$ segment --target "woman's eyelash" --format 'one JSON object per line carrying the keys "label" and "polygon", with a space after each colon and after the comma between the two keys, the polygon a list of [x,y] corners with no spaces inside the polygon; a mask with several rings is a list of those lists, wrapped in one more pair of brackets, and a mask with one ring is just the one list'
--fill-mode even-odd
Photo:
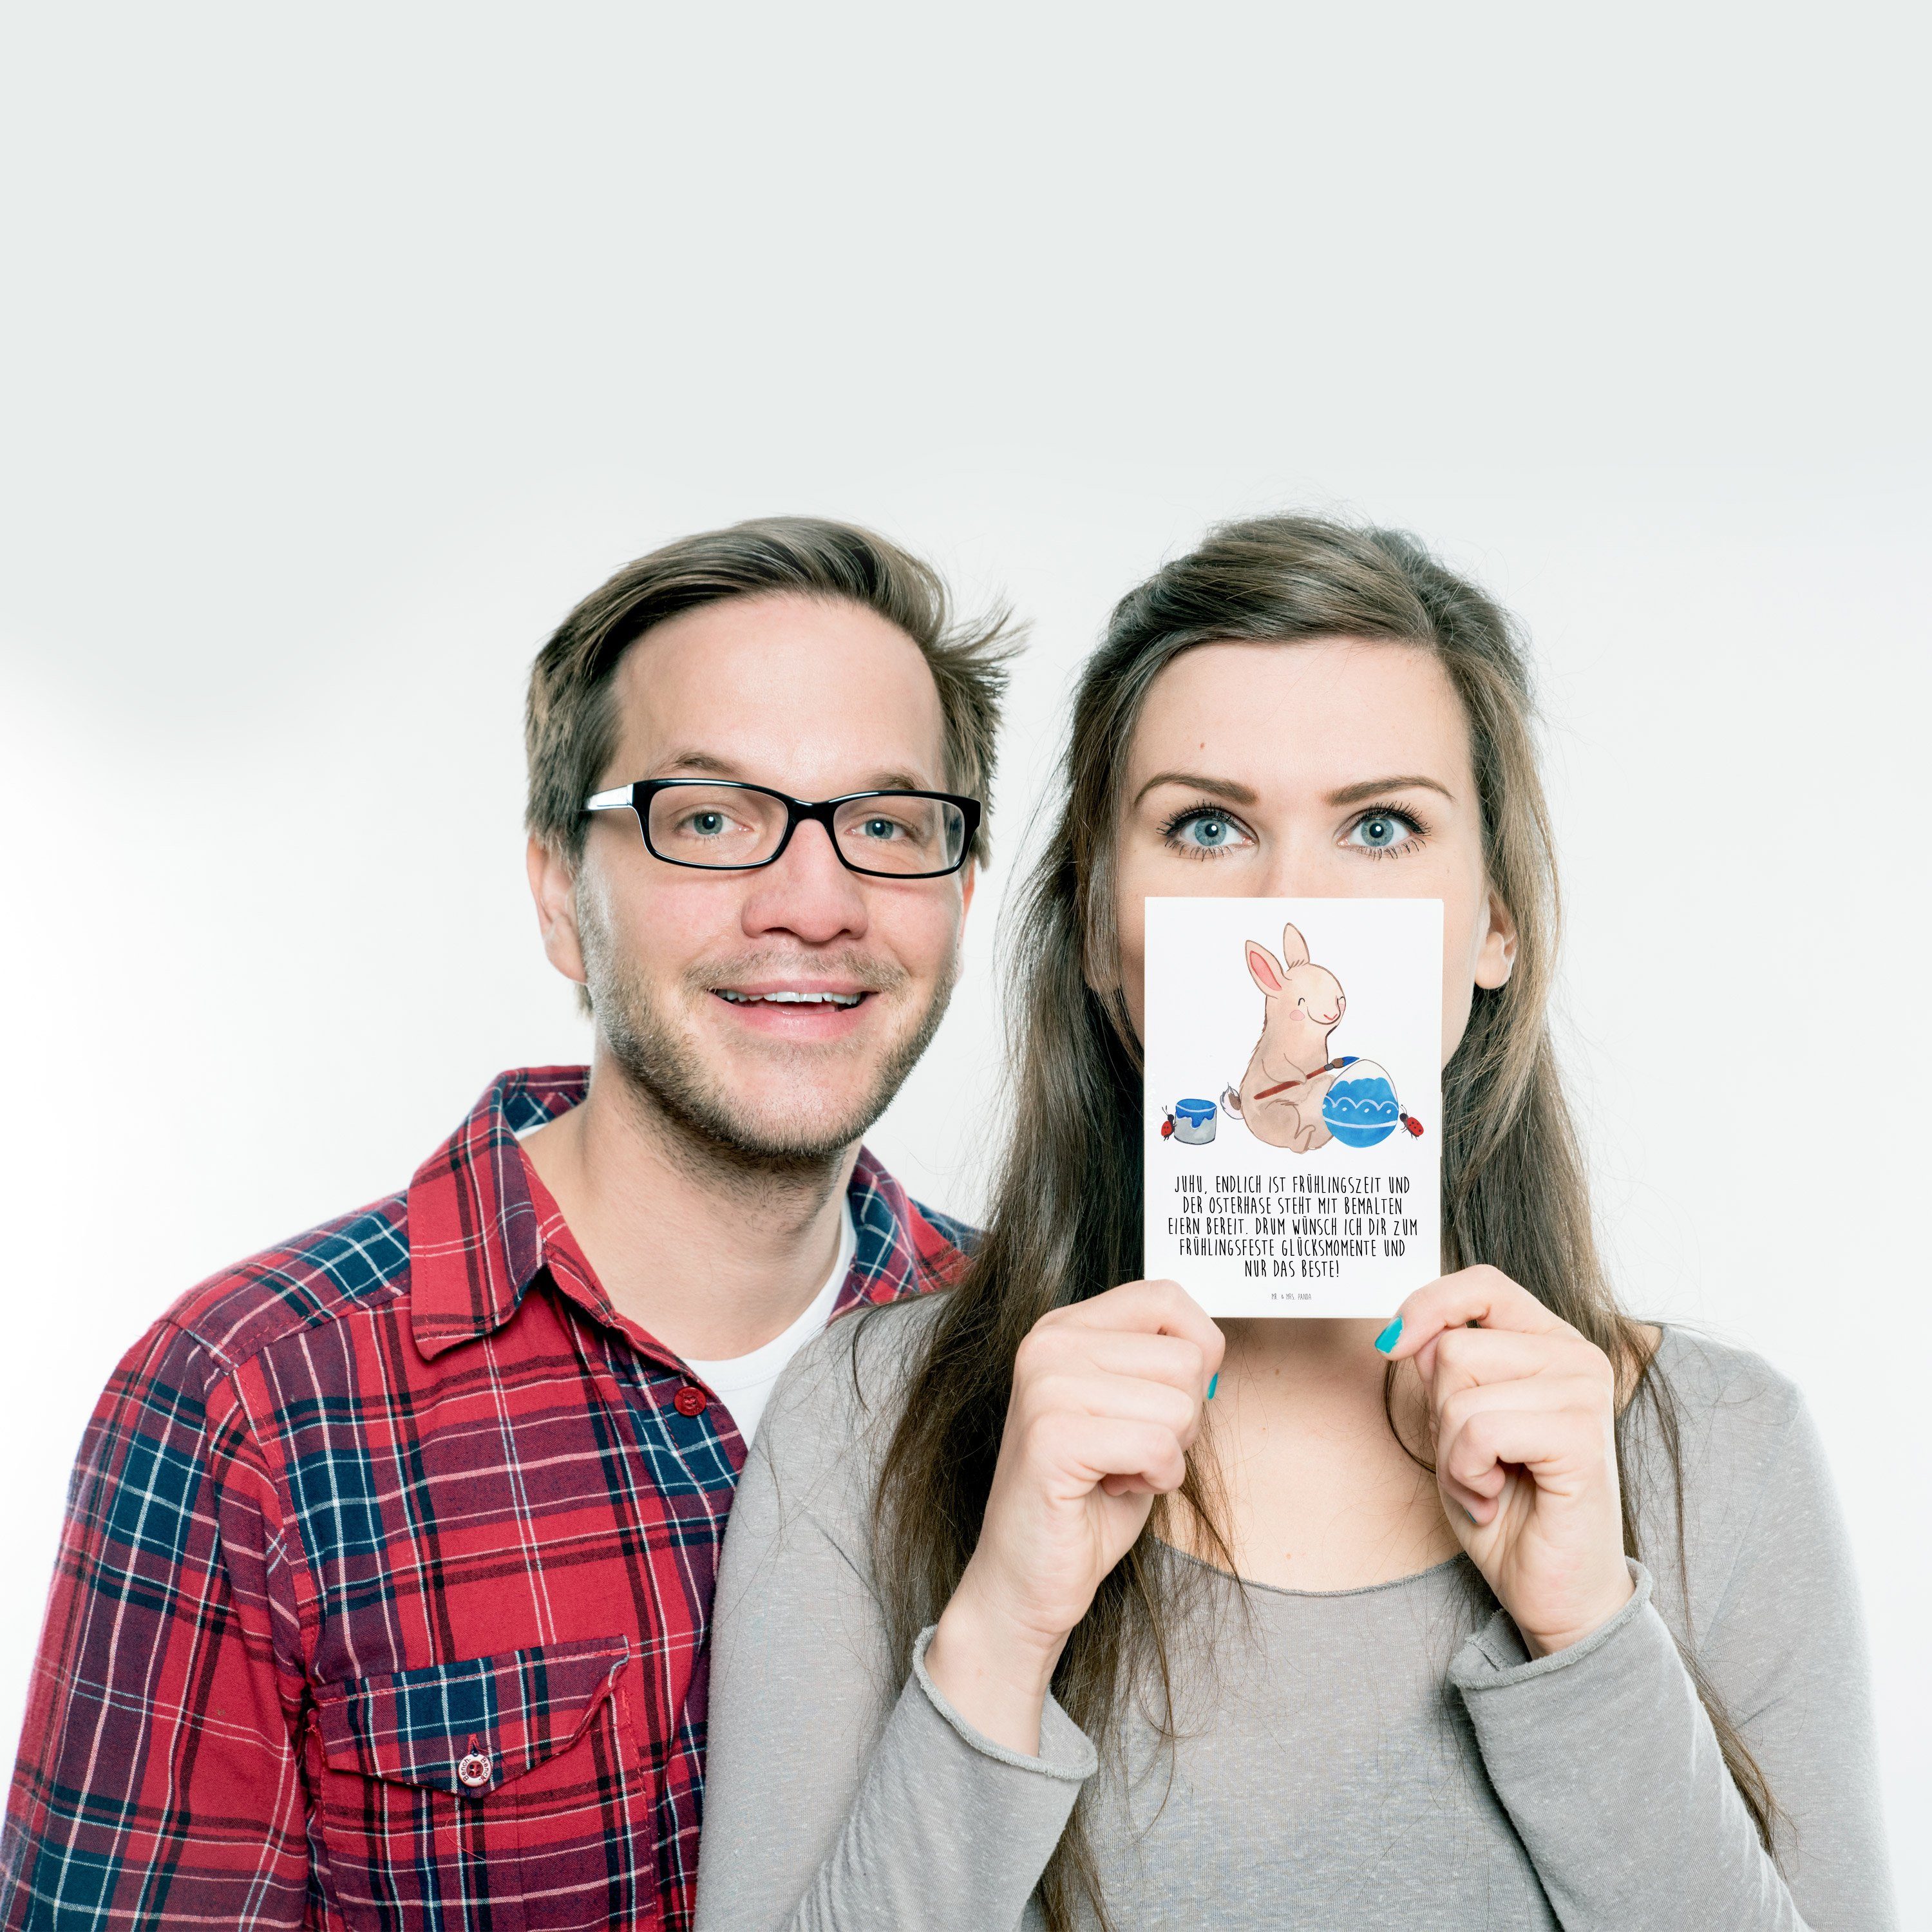
{"label": "woman's eyelash", "polygon": [[1161,828],[1161,836],[1166,839],[1188,823],[1188,819],[1226,819],[1229,825],[1240,825],[1240,820],[1224,806],[1216,806],[1204,802],[1197,806],[1184,806]]}
{"label": "woman's eyelash", "polygon": [[1429,829],[1414,808],[1406,806],[1400,807],[1382,803],[1367,807],[1358,813],[1351,824],[1351,830],[1369,820],[1378,818],[1399,820],[1409,826],[1418,834],[1426,835]]}
{"label": "woman's eyelash", "polygon": [[[1184,807],[1174,814],[1159,826],[1161,837],[1171,844],[1180,844],[1177,836],[1180,830],[1191,821],[1206,818],[1218,820],[1246,832],[1239,820],[1224,808],[1210,802],[1201,802]],[[1208,856],[1210,848],[1183,845],[1180,848]]]}
{"label": "woman's eyelash", "polygon": [[1395,843],[1382,847],[1356,844],[1351,848],[1376,859],[1402,854],[1429,836],[1430,828],[1412,809],[1384,805],[1370,806],[1351,820],[1348,830],[1352,834],[1368,822],[1379,818],[1395,821],[1409,828],[1408,835]]}
{"label": "woman's eyelash", "polygon": [[1197,803],[1178,810],[1168,817],[1160,826],[1160,835],[1165,837],[1172,836],[1182,826],[1193,818],[1212,813],[1214,808]]}

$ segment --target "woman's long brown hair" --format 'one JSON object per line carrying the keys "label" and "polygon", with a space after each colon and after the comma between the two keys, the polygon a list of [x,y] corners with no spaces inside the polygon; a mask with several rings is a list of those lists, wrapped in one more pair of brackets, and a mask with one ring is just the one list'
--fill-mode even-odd
{"label": "woman's long brown hair", "polygon": [[[1016,1349],[1041,1315],[1138,1277],[1142,1270],[1142,1097],[1139,1048],[1119,986],[1114,847],[1129,746],[1150,686],[1180,652],[1216,640],[1282,643],[1340,636],[1402,643],[1433,651],[1462,700],[1469,728],[1490,880],[1514,916],[1519,939],[1514,970],[1501,989],[1476,989],[1468,1027],[1444,1075],[1442,1268],[1490,1262],[1528,1289],[1618,1364],[1624,1395],[1618,1426],[1626,1550],[1636,1556],[1632,1417],[1647,1405],[1666,1449],[1682,1572],[1682,1477],[1675,1406],[1639,1324],[1618,1307],[1594,1244],[1584,1166],[1555,1064],[1546,1024],[1558,913],[1554,856],[1532,734],[1533,708],[1524,650],[1506,614],[1406,533],[1284,516],[1226,525],[1124,598],[1078,682],[1070,729],[1064,808],[1019,902],[1012,952],[1013,1117],[984,1236],[968,1274],[937,1316],[882,1467],[878,1496],[878,1564],[896,1654],[908,1661],[916,1633],[944,1607],[976,1546],[1004,1422]],[[1177,1608],[1174,1566],[1159,1560],[1159,1510],[1070,1637],[1053,1678],[1058,1700],[1104,1750],[1118,1740],[1128,1700],[1138,1696],[1170,1737],[1168,1648]],[[1070,1932],[1081,1900],[1109,1923],[1079,1805],[1040,1884],[1048,1926]],[[1768,1846],[1774,1809],[1761,1773],[1689,1654],[1686,1659],[1740,1792]],[[1206,1458],[1181,1491],[1197,1542],[1226,1557]]]}

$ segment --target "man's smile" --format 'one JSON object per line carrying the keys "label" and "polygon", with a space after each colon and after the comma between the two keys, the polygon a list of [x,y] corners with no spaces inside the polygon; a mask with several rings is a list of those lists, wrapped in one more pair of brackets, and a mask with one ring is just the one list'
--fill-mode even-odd
{"label": "man's smile", "polygon": [[740,1005],[760,1004],[812,1005],[830,1005],[846,1008],[856,1006],[866,995],[866,992],[824,990],[776,989],[763,992],[731,988],[714,988],[718,997],[732,1004]]}
{"label": "man's smile", "polygon": [[869,1028],[862,1012],[874,1004],[879,989],[854,980],[787,976],[710,987],[709,991],[718,1004],[730,1011],[734,1030],[802,1043],[814,1041],[829,1043]]}

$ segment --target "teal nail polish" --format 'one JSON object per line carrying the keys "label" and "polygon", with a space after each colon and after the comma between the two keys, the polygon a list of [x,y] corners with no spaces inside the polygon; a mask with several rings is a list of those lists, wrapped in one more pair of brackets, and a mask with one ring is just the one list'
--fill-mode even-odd
{"label": "teal nail polish", "polygon": [[1385,1354],[1388,1354],[1400,1339],[1402,1329],[1402,1318],[1398,1315],[1375,1339],[1374,1346],[1378,1351]]}
{"label": "teal nail polish", "polygon": [[1212,1401],[1214,1398],[1218,1384],[1218,1371],[1212,1378],[1206,1394],[1206,1400]]}

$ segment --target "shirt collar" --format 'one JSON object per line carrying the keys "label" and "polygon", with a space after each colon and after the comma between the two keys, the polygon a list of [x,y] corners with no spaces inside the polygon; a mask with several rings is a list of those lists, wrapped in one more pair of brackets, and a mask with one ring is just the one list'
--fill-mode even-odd
{"label": "shirt collar", "polygon": [[516,1138],[580,1104],[587,1090],[588,1070],[578,1066],[508,1070],[494,1081],[456,1131],[416,1172],[407,1194],[412,1327],[418,1352],[430,1359],[459,1343],[491,1333],[509,1318],[544,1260],[538,1210],[532,1199],[527,1168]]}
{"label": "shirt collar", "polygon": [[863,1303],[882,1304],[955,1284],[965,1269],[968,1257],[928,1220],[899,1184],[862,1147],[847,1191],[857,1240],[854,1256],[833,1311],[834,1318]]}
{"label": "shirt collar", "polygon": [[[547,1264],[542,1215],[517,1137],[580,1104],[587,1089],[588,1070],[578,1066],[508,1070],[494,1080],[454,1133],[416,1171],[408,1193],[412,1329],[418,1349],[426,1359],[495,1331],[512,1317],[530,1282]],[[900,1185],[862,1148],[848,1188],[857,1243],[834,1315],[866,1303],[881,1304],[953,1283],[965,1265],[965,1257],[925,1217]],[[607,1320],[616,1318],[565,1231],[570,1272],[586,1276],[572,1298]]]}

